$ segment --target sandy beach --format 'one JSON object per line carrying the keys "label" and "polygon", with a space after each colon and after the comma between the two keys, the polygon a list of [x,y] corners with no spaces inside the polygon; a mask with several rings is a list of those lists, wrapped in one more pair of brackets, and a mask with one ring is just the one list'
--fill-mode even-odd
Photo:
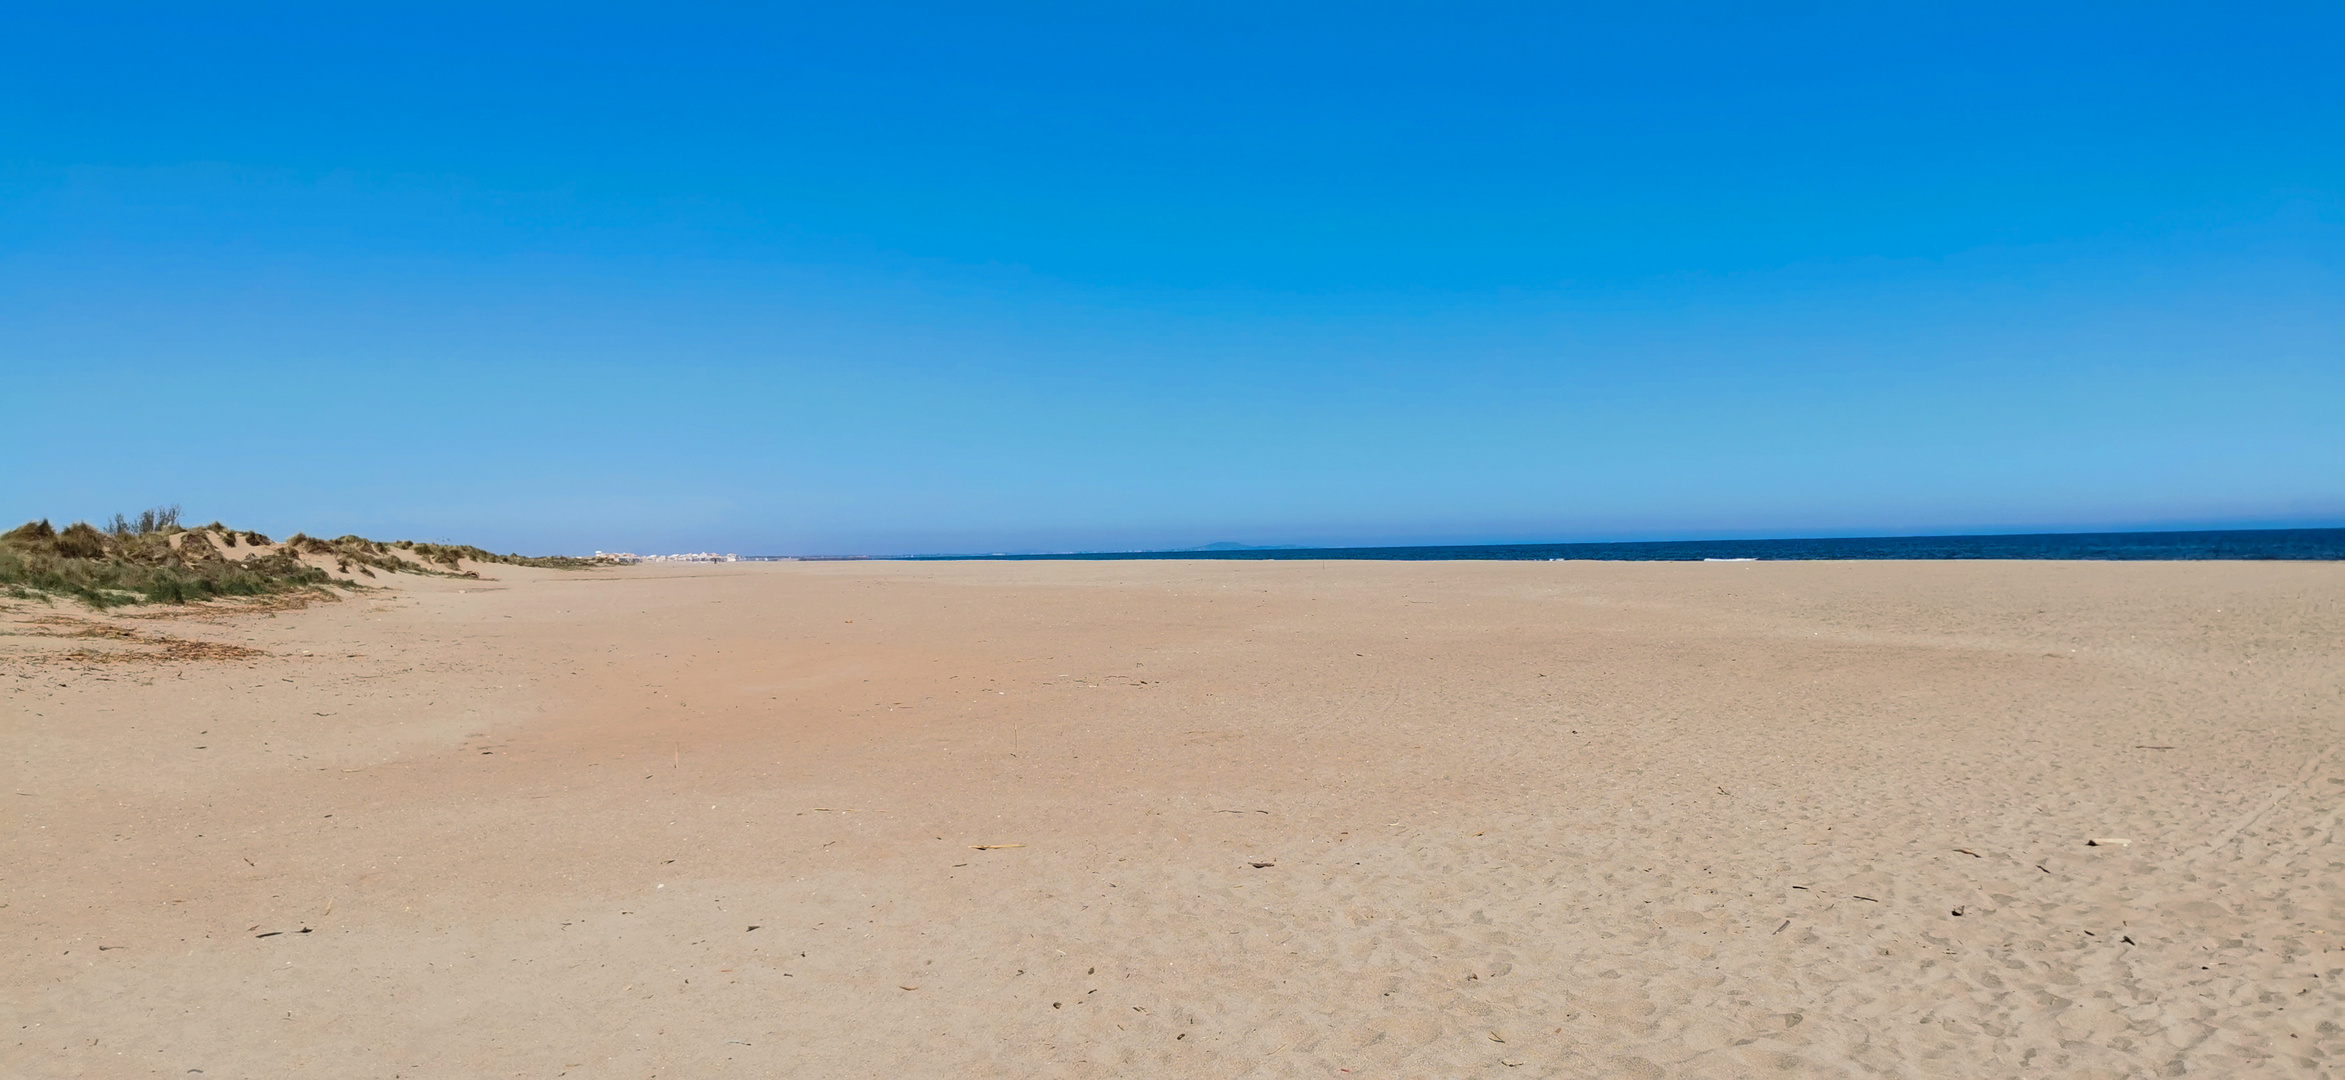
{"label": "sandy beach", "polygon": [[365,596],[280,610],[117,609],[6,600],[0,662],[8,814],[0,831],[0,1074],[27,1077],[528,1077],[2333,1076],[2345,1051],[2345,566],[2327,563],[1383,563],[1173,562],[675,564],[577,572],[482,566],[480,580],[391,577]]}

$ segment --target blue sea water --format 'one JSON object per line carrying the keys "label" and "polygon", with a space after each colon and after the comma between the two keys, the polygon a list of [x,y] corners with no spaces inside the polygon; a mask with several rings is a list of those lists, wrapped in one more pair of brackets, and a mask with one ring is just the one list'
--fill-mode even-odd
{"label": "blue sea water", "polygon": [[1732,540],[1321,548],[1257,548],[1169,551],[993,555],[919,556],[926,559],[1069,560],[1169,559],[1442,561],[1447,560],[1519,560],[1699,561],[1709,559],[1804,560],[1956,560],[1999,559],[2136,561],[2145,560],[2345,560],[2345,528],[2200,531]]}

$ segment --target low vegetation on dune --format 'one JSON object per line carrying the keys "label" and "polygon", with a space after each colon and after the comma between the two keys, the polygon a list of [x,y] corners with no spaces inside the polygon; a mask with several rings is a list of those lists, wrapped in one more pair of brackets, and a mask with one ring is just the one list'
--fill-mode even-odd
{"label": "low vegetation on dune", "polygon": [[[606,564],[598,559],[501,555],[468,545],[375,541],[352,535],[327,540],[296,534],[280,544],[257,532],[234,530],[217,522],[192,528],[181,525],[178,506],[147,510],[134,519],[119,514],[104,528],[79,521],[60,529],[41,519],[0,534],[0,590],[13,597],[66,596],[98,608],[137,603],[184,603],[226,597],[248,597],[340,586],[353,589],[361,583],[335,573],[375,577],[376,571],[452,576],[478,576],[461,568],[464,562],[574,569]],[[319,557],[332,560],[332,571],[318,565]]]}
{"label": "low vegetation on dune", "polygon": [[[476,562],[560,569],[572,569],[616,565],[615,561],[609,558],[566,556],[523,556],[516,554],[498,554],[470,545],[451,545],[405,541],[399,541],[393,545],[426,561],[456,569],[460,560]],[[354,536],[342,539],[366,542]]]}
{"label": "low vegetation on dune", "polygon": [[0,534],[0,585],[12,596],[43,594],[74,597],[99,608],[129,603],[179,603],[230,596],[254,596],[321,587],[334,582],[328,571],[304,563],[293,552],[274,548],[259,534],[236,534],[234,540],[249,549],[244,558],[230,558],[212,543],[188,543],[189,532],[170,522],[140,530],[136,525],[103,530],[81,521],[59,530],[43,519]]}
{"label": "low vegetation on dune", "polygon": [[367,573],[367,567],[409,573],[443,573],[458,576],[475,576],[473,572],[460,570],[463,562],[568,569],[613,565],[612,560],[564,556],[523,556],[515,554],[498,554],[470,545],[452,545],[410,541],[383,542],[350,535],[329,540],[310,537],[298,533],[284,541],[284,547],[304,554],[335,557],[339,571]]}

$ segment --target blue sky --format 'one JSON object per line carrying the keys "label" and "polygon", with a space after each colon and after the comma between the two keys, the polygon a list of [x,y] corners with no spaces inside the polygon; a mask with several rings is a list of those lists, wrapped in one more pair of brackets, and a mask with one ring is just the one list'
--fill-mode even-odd
{"label": "blue sky", "polygon": [[167,502],[248,528],[470,541],[504,549],[874,553],[1188,546],[1213,541],[1327,544],[2345,523],[2345,18],[2334,6],[1366,6],[1185,4],[1045,7],[218,6],[10,5],[0,11],[0,371],[13,403],[1,439],[0,514],[70,518]]}

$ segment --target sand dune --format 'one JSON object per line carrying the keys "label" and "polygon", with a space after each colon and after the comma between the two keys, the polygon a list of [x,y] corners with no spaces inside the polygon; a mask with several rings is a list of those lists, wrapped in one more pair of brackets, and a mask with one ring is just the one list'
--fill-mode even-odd
{"label": "sand dune", "polygon": [[6,800],[0,1074],[28,1076],[1313,1076],[1943,1076],[2332,1075],[2345,1059],[2345,567],[2327,564],[1837,563],[1651,564],[1142,563],[668,565],[575,573],[486,566],[483,580],[391,580],[361,599],[260,613],[87,612],[13,600],[0,646]]}

